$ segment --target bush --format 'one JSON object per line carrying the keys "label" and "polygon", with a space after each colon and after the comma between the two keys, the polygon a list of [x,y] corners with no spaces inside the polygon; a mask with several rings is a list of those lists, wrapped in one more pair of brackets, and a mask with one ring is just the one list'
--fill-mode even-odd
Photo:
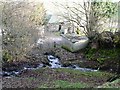
{"label": "bush", "polygon": [[99,43],[101,47],[103,47],[108,48],[113,47],[113,40],[114,36],[112,32],[108,31],[102,31],[104,32],[100,33],[99,38]]}
{"label": "bush", "polygon": [[114,40],[113,40],[116,47],[120,47],[120,30],[119,32],[115,32],[114,36]]}
{"label": "bush", "polygon": [[42,3],[28,2],[19,2],[16,1],[12,2],[2,2],[3,7],[2,14],[2,23],[3,29],[2,27],[3,41],[3,51],[6,53],[3,53],[3,59],[8,61],[12,59],[14,59],[11,61],[18,60],[24,59],[24,57],[31,49],[37,41],[38,37],[39,37],[38,34],[39,30],[37,28],[41,27],[44,23],[45,25],[45,10]]}
{"label": "bush", "polygon": [[[118,53],[119,55],[120,49],[119,48],[111,49],[97,49],[99,50],[88,48],[85,54],[86,54],[86,58],[89,60],[95,60],[102,64],[105,60],[112,60],[110,59],[115,60],[118,58]],[[116,60],[116,62],[117,62],[117,61]]]}

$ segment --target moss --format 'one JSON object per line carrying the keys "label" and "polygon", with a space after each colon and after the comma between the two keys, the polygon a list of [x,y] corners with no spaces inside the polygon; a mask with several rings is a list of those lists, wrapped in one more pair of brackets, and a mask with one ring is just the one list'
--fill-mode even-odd
{"label": "moss", "polygon": [[87,51],[85,53],[87,59],[92,60],[96,60],[100,63],[103,63],[104,61],[110,59],[108,60],[114,59],[112,60],[117,59],[118,55],[119,55],[120,49],[119,48],[105,49],[101,49],[103,48],[96,50],[97,49],[92,49],[88,48],[86,49]]}
{"label": "moss", "polygon": [[3,51],[3,61],[5,62],[9,62],[13,61],[13,57],[9,52],[5,51]]}

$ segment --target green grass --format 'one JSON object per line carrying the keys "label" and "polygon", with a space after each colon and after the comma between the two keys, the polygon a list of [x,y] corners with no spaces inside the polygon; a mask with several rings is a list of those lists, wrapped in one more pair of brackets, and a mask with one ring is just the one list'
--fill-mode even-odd
{"label": "green grass", "polygon": [[77,82],[79,83],[70,83],[69,81],[61,80],[57,80],[53,82],[52,83],[50,87],[48,86],[46,85],[48,84],[45,84],[39,87],[40,88],[49,88],[47,87],[51,88],[49,87],[56,88],[84,88],[89,86],[85,83]]}
{"label": "green grass", "polygon": [[[58,73],[64,73],[72,75],[75,75],[76,77],[79,76],[94,77],[100,77],[98,78],[105,77],[110,77],[114,76],[114,74],[107,72],[103,71],[91,72],[85,72],[78,70],[71,69],[67,68],[58,68],[53,70]],[[42,68],[44,69],[39,69],[34,71],[41,73],[45,71],[46,70],[50,71],[49,70],[49,68]],[[50,75],[45,74],[44,76],[48,77]]]}
{"label": "green grass", "polygon": [[[98,72],[85,72],[78,70],[71,69],[67,68],[62,68],[52,69],[45,67],[47,68],[44,68],[33,71],[38,73],[46,79],[44,80],[43,80],[41,85],[38,86],[38,88],[81,88],[94,87],[94,84],[96,88],[97,87],[96,82],[96,81],[95,80],[101,80],[100,79],[104,80],[108,78],[113,76],[114,74],[106,72],[96,71]],[[61,76],[61,74],[65,76],[65,78],[62,77],[63,78],[59,78],[59,74]],[[33,80],[33,78],[30,78],[30,80]],[[96,79],[94,80],[92,81],[90,81],[90,80],[94,79]],[[47,73],[48,72],[50,73]],[[103,82],[104,84],[104,81]]]}
{"label": "green grass", "polygon": [[87,59],[92,60],[96,60],[100,63],[103,63],[104,61],[109,59],[110,60],[114,60],[112,59],[116,60],[119,54],[120,50],[119,48],[111,49],[101,49],[103,48],[96,50],[97,49],[93,49],[87,48],[86,50],[86,54],[85,54],[87,58]]}
{"label": "green grass", "polygon": [[27,80],[32,81],[37,79],[33,77],[28,77]]}
{"label": "green grass", "polygon": [[73,74],[77,75],[75,74],[80,75],[91,77],[102,77],[105,76],[103,77],[107,76],[105,77],[112,76],[114,75],[111,73],[98,71],[96,72],[84,72],[79,70],[75,70],[66,68],[61,68],[63,69],[59,68],[55,70],[59,72],[64,72],[72,74]]}

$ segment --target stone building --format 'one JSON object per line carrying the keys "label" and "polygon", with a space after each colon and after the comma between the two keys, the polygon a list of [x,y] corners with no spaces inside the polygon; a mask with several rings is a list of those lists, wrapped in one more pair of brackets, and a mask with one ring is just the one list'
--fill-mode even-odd
{"label": "stone building", "polygon": [[53,17],[52,15],[49,21],[45,27],[45,30],[51,32],[61,32],[61,34],[74,33],[75,33],[74,25],[68,21],[64,19],[54,15]]}

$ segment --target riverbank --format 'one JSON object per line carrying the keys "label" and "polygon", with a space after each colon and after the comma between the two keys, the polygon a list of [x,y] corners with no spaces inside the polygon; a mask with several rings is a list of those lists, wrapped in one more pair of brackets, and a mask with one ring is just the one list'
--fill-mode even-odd
{"label": "riverbank", "polygon": [[[48,55],[52,55],[59,59],[60,64],[61,62],[62,67],[66,67],[66,68],[71,66],[73,69],[75,64],[76,65],[82,68],[89,68],[99,70],[111,72],[116,72],[118,67],[118,60],[116,59],[115,58],[112,52],[110,51],[111,55],[112,53],[112,58],[111,58],[107,55],[106,54],[107,58],[105,56],[103,59],[102,55],[98,57],[98,54],[102,54],[101,53],[100,51],[99,53],[94,51],[94,52],[93,54],[92,49],[90,52],[85,50],[85,49],[75,53],[69,52],[68,51],[58,47],[54,48],[53,50],[49,50],[45,52],[41,52],[40,50],[35,48],[36,49],[33,49],[32,53],[29,53],[29,55],[25,60],[21,61],[17,61],[6,63],[5,62],[2,66],[2,70],[5,71],[17,71],[25,67],[26,68],[35,68],[42,64],[43,64],[43,67],[50,66],[48,58]],[[88,58],[85,56],[89,56]],[[106,53],[109,54],[109,52]],[[102,56],[102,61],[101,59]],[[108,49],[107,51],[109,51]]]}
{"label": "riverbank", "polygon": [[78,70],[67,69],[63,68],[57,69],[50,69],[46,67],[47,68],[37,69],[39,70],[28,71],[24,73],[22,73],[22,75],[16,77],[12,77],[8,78],[9,77],[3,77],[2,80],[2,85],[4,89],[4,87],[9,88],[24,88],[22,87],[27,88],[91,88],[99,86],[106,82],[108,78],[112,77],[115,74],[104,72],[82,72]]}

